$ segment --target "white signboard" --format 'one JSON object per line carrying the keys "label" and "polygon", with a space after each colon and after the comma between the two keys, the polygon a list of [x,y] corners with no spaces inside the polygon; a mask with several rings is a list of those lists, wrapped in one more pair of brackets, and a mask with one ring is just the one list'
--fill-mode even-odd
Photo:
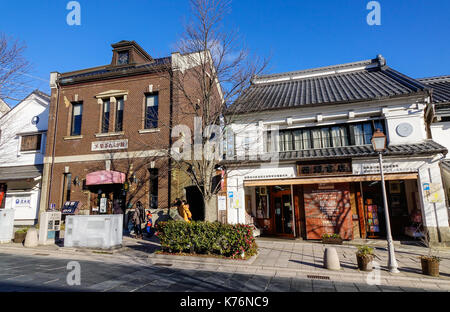
{"label": "white signboard", "polygon": [[[388,160],[383,162],[383,169],[384,173],[409,173],[418,172],[418,168],[424,163],[420,161],[390,161]],[[367,161],[361,162],[353,161],[352,165],[353,173],[358,175],[365,174],[380,174],[380,167],[378,161],[373,161],[371,162]]]}
{"label": "white signboard", "polygon": [[31,208],[31,196],[27,195],[19,196],[16,195],[14,199],[13,206],[13,208],[17,209],[22,208]]}
{"label": "white signboard", "polygon": [[224,196],[218,196],[218,210],[221,211],[225,211],[226,209],[226,197]]}
{"label": "white signboard", "polygon": [[106,213],[107,207],[107,198],[101,198],[100,201],[100,213]]}
{"label": "white signboard", "polygon": [[94,151],[115,150],[123,149],[127,149],[128,147],[128,139],[124,139],[122,140],[104,141],[92,142],[91,150]]}

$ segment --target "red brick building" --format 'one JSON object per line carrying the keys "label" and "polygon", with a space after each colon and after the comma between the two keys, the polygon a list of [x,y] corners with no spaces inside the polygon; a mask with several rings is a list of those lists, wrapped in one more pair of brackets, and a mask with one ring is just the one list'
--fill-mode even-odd
{"label": "red brick building", "polygon": [[56,72],[51,74],[51,101],[48,136],[41,203],[42,210],[54,206],[60,210],[69,201],[81,203],[81,213],[87,214],[114,213],[115,209],[124,208],[139,201],[147,208],[167,208],[171,202],[183,192],[184,187],[191,184],[179,174],[174,174],[171,170],[171,163],[167,155],[171,143],[170,134],[171,125],[182,121],[186,124],[191,124],[186,113],[188,109],[183,106],[173,87],[172,73],[176,72],[174,64],[183,60],[183,55],[175,53],[168,57],[154,59],[134,41],[122,41],[112,45],[113,51],[111,64],[62,74]]}

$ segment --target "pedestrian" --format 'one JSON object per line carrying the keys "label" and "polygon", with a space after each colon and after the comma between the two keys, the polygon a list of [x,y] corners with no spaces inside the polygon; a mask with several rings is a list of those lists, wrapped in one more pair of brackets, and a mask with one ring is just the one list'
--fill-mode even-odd
{"label": "pedestrian", "polygon": [[192,215],[190,211],[189,206],[186,200],[182,200],[184,201],[181,201],[180,210],[180,214],[186,222],[190,223],[190,222],[192,219]]}
{"label": "pedestrian", "polygon": [[135,236],[137,238],[143,238],[142,231],[143,215],[141,211],[141,206],[143,205],[139,202],[137,202],[137,203],[134,210],[133,220]]}
{"label": "pedestrian", "polygon": [[149,210],[148,212],[147,210],[146,217],[146,227],[145,227],[147,235],[149,238],[153,236],[154,232],[155,232],[153,226],[152,215]]}

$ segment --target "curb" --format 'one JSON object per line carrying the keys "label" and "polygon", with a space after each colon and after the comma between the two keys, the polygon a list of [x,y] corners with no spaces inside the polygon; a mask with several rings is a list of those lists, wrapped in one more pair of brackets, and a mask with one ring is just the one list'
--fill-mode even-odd
{"label": "curb", "polygon": [[246,260],[230,259],[225,259],[210,257],[205,257],[185,255],[175,255],[157,254],[155,253],[148,256],[149,260],[150,259],[173,260],[181,262],[201,263],[214,264],[220,264],[233,265],[233,266],[242,264],[246,265],[250,265],[256,260],[257,256],[253,256]]}

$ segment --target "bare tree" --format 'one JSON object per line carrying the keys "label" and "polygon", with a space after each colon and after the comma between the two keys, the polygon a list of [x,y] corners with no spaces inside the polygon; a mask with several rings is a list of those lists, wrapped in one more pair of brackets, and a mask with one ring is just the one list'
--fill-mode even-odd
{"label": "bare tree", "polygon": [[6,100],[19,101],[21,96],[31,87],[27,85],[28,80],[26,75],[30,68],[29,62],[25,59],[24,55],[25,45],[17,40],[0,33],[0,98]]}
{"label": "bare tree", "polygon": [[172,138],[176,140],[168,156],[171,160],[173,169],[182,170],[191,180],[193,185],[197,186],[203,198],[206,220],[216,220],[216,195],[220,188],[219,169],[223,159],[224,139],[226,133],[234,118],[232,114],[226,113],[230,105],[239,98],[249,86],[253,77],[261,73],[267,65],[267,60],[255,57],[248,52],[242,39],[237,32],[224,27],[224,20],[231,8],[231,0],[191,0],[192,13],[192,19],[186,26],[183,34],[178,44],[179,57],[173,58],[170,72],[170,76],[174,92],[174,102],[178,104],[174,109],[174,119],[171,124]]}

